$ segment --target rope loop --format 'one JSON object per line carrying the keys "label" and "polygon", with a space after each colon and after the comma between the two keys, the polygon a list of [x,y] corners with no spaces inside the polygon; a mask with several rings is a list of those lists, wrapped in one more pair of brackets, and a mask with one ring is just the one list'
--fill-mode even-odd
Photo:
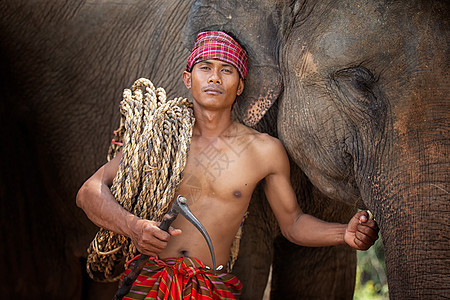
{"label": "rope loop", "polygon": [[[182,179],[182,174],[186,164],[187,155],[192,135],[192,131],[195,121],[191,102],[185,98],[166,99],[166,91],[160,87],[156,89],[152,82],[144,77],[136,80],[130,89],[125,89],[123,93],[123,99],[120,104],[121,119],[119,127],[115,132],[114,142],[110,146],[107,157],[109,162],[121,149],[123,155],[118,171],[114,179],[111,191],[118,203],[128,211],[144,219],[160,221],[169,206]],[[137,251],[129,238],[105,229],[101,228],[91,243],[88,249],[87,272],[93,280],[104,282],[109,282],[118,280],[126,262],[136,255]]]}

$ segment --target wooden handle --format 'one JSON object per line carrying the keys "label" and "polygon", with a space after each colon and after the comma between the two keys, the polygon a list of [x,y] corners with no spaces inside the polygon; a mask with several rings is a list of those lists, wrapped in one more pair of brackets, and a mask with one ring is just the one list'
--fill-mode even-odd
{"label": "wooden handle", "polygon": [[[119,288],[114,297],[113,300],[120,300],[127,294],[128,294],[133,284],[141,272],[149,258],[149,255],[141,254],[138,260],[137,260],[129,274],[123,279],[121,287]],[[160,224],[159,228],[167,232],[172,222],[177,218],[178,212],[172,209],[168,213],[164,215],[163,219]]]}

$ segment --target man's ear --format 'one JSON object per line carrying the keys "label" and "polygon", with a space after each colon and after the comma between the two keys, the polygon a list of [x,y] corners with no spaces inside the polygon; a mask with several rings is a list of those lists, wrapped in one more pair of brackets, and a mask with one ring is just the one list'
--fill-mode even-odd
{"label": "man's ear", "polygon": [[239,84],[237,90],[237,95],[238,97],[241,93],[242,95],[242,93],[244,89],[244,81],[241,77],[239,80]]}
{"label": "man's ear", "polygon": [[188,89],[191,89],[191,73],[186,71],[184,71],[182,75],[183,81],[185,85]]}

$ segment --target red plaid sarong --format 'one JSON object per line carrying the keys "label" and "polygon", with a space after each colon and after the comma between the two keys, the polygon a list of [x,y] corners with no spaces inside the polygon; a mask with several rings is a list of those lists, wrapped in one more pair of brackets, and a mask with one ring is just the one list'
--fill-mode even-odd
{"label": "red plaid sarong", "polygon": [[236,67],[240,75],[244,80],[247,76],[247,55],[245,50],[229,35],[221,31],[208,31],[206,32],[202,32],[198,34],[194,47],[188,59],[186,69],[189,73],[196,63],[210,59],[218,59],[226,62]]}
{"label": "red plaid sarong", "polygon": [[[133,285],[130,291],[123,299],[159,299],[176,300],[199,299],[239,299],[242,286],[241,282],[235,276],[225,272],[214,275],[199,259],[182,257],[181,258],[159,259],[152,257],[149,260]],[[134,262],[134,258],[129,264],[122,278],[130,272]]]}

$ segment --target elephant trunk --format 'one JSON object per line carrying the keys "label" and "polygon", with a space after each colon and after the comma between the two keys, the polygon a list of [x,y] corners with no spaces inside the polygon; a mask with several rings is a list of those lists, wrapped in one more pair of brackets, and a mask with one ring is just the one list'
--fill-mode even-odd
{"label": "elephant trunk", "polygon": [[[448,250],[450,238],[449,230],[450,226],[449,206],[448,141],[439,134],[428,134],[415,139],[415,144],[405,144],[399,139],[395,141],[396,151],[387,155],[382,155],[387,159],[379,159],[380,163],[375,176],[366,176],[362,190],[362,199],[368,199],[367,204],[374,212],[381,229],[385,250],[390,299],[427,299],[450,294],[450,256]],[[418,130],[414,133],[419,135]],[[423,132],[434,132],[428,130]]]}

